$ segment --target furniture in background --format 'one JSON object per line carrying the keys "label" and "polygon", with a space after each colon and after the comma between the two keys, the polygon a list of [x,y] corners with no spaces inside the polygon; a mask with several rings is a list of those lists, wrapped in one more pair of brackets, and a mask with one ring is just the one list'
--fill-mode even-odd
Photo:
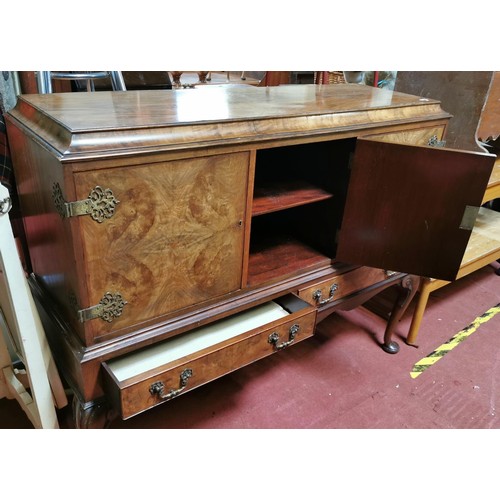
{"label": "furniture in background", "polygon": [[[150,71],[140,72],[125,71],[121,72],[124,82],[126,90],[165,89],[171,89],[171,82],[168,72],[164,71]],[[19,71],[17,73],[20,83],[20,94],[34,94],[39,93],[38,72],[34,71]],[[82,87],[76,84],[82,83],[77,81],[54,79],[52,82],[52,89],[53,93],[69,92],[87,89]],[[112,81],[108,78],[94,80],[94,86],[96,90],[113,90]]]}
{"label": "furniture in background", "polygon": [[65,392],[49,348],[39,316],[21,263],[9,220],[8,213],[11,205],[9,191],[0,184],[0,397],[15,398],[35,428],[59,428],[55,407],[62,409],[67,403]]}
{"label": "furniture in background", "polygon": [[[424,97],[433,97],[446,102],[446,108],[452,115],[446,139],[446,147],[486,151],[484,143],[499,136],[500,132],[500,72],[399,72],[396,86],[397,90],[411,92]],[[465,276],[495,261],[500,259],[500,213],[487,207],[487,203],[500,197],[500,161],[497,159],[483,196],[480,210],[458,273],[457,279]],[[426,277],[421,280],[419,292],[407,339],[408,344],[415,346],[429,297],[432,292],[450,283],[449,281]]]}
{"label": "furniture in background", "polygon": [[[97,72],[104,77],[91,80],[96,91],[111,90],[171,90],[173,86],[172,72],[166,71],[122,71],[120,72]],[[289,83],[289,72],[267,72],[263,71],[225,72],[211,71],[213,72],[202,72],[201,78],[205,80],[204,84],[230,84],[239,83],[253,85],[270,86]],[[48,76],[48,72],[36,72],[23,71],[18,72],[22,94],[40,93],[40,87],[46,94]],[[50,78],[51,91],[58,93],[62,92],[83,91],[87,90],[85,74],[77,80],[71,79]],[[200,77],[197,72],[176,72],[183,78],[177,82],[179,88],[183,86],[190,87],[200,84]],[[111,73],[116,75],[115,80],[119,83],[113,85],[113,80],[104,74]]]}
{"label": "furniture in background", "polygon": [[57,80],[77,82],[84,82],[87,91],[94,91],[95,89],[94,81],[105,79],[110,80],[111,84],[113,90],[126,90],[124,79],[120,71],[38,71],[36,74],[38,93],[44,94],[53,92],[52,80]]}
{"label": "furniture in background", "polygon": [[500,70],[492,73],[490,87],[485,100],[481,115],[477,132],[477,138],[484,142],[496,141],[500,135]]}
{"label": "furniture in background", "polygon": [[395,87],[396,91],[418,95],[423,98],[438,99],[442,105],[452,116],[446,133],[446,147],[475,151],[485,151],[478,142],[477,132],[483,108],[489,92],[494,72],[461,71],[451,72],[431,71],[427,72],[423,71],[412,72],[398,71]]}
{"label": "furniture in background", "polygon": [[172,83],[172,89],[191,88],[200,85],[208,85],[237,84],[260,85],[266,72],[255,72],[215,71],[170,71],[169,73]]}
{"label": "furniture in background", "polygon": [[[33,270],[30,282],[57,364],[74,393],[74,421],[79,428],[103,425],[112,416],[128,418],[266,356],[275,355],[314,335],[316,323],[337,310],[354,308],[394,285],[400,291],[381,346],[392,354],[399,349],[391,337],[395,326],[415,292],[421,275],[450,281],[456,277],[474,221],[474,207],[479,207],[494,162],[490,155],[427,146],[443,139],[450,116],[437,101],[357,84],[260,86],[240,85],[198,86],[190,90],[75,93],[22,96],[6,118]],[[443,188],[453,182],[454,190]]]}

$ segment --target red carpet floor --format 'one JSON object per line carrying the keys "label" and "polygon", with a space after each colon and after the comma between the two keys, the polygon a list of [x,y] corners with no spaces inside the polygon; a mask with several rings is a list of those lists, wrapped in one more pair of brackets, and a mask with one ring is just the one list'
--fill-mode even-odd
{"label": "red carpet floor", "polygon": [[[463,341],[414,379],[409,375],[414,365],[445,343],[479,316],[500,302],[500,276],[495,275],[493,266],[489,266],[431,294],[418,339],[419,348],[406,345],[403,340],[411,320],[412,304],[399,325],[396,336],[401,348],[397,355],[386,354],[378,345],[382,339],[385,323],[381,318],[364,308],[333,314],[321,323],[314,337],[126,421],[115,420],[110,427],[114,429],[491,429],[500,429],[500,314],[494,315]],[[0,428],[31,428],[30,424],[14,401],[0,400]],[[60,411],[61,428],[71,427],[70,410]]]}
{"label": "red carpet floor", "polygon": [[[321,323],[314,337],[126,421],[114,420],[110,430],[93,432],[64,431],[30,432],[0,431],[3,452],[0,469],[10,471],[7,485],[37,497],[64,495],[83,477],[82,488],[97,488],[101,495],[129,498],[155,497],[165,486],[172,497],[204,498],[210,495],[221,500],[268,498],[380,498],[386,500],[416,500],[425,495],[434,498],[486,498],[498,490],[495,454],[500,440],[500,314],[495,314],[416,378],[409,376],[415,364],[444,344],[484,313],[500,303],[500,278],[490,266],[437,291],[431,297],[415,349],[402,341],[411,320],[412,305],[402,320],[396,333],[402,350],[396,355],[386,354],[379,346],[385,326],[384,320],[364,308],[332,315]],[[0,402],[0,429],[32,429],[17,403],[2,398]],[[69,408],[59,412],[61,428],[72,427]],[[57,477],[58,492],[47,478]]]}
{"label": "red carpet floor", "polygon": [[[500,303],[500,277],[494,274],[492,267],[486,267],[476,273],[437,291],[431,296],[418,339],[419,348],[411,347],[400,341],[401,351],[395,355],[386,354],[377,344],[382,340],[385,324],[383,320],[364,308],[332,315],[319,325],[317,336],[147,412],[126,422],[114,422],[113,428],[286,428],[342,429],[445,428],[500,428],[500,314],[492,317],[461,343],[414,379],[410,376],[413,366],[448,340],[490,308]],[[399,324],[398,333],[403,339],[411,320],[411,309]]]}

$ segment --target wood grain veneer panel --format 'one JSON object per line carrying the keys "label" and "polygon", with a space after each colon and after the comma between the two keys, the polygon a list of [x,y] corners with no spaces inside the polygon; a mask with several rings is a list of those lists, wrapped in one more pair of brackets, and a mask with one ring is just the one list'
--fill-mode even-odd
{"label": "wood grain veneer panel", "polygon": [[436,101],[356,84],[339,85],[289,85],[273,87],[235,86],[212,86],[169,92],[155,90],[122,92],[70,93],[43,95],[26,95],[19,98],[18,106],[9,113],[15,119],[30,122],[30,128],[67,158],[90,158],[128,154],[132,151],[165,151],[206,146],[224,145],[321,135],[328,133],[342,132],[443,119],[449,117]]}
{"label": "wood grain veneer panel", "polygon": [[402,144],[408,144],[425,146],[429,145],[429,141],[434,135],[440,141],[443,137],[445,128],[444,124],[439,126],[427,127],[405,130],[384,134],[378,134],[375,136],[368,136],[386,142]]}
{"label": "wood grain veneer panel", "polygon": [[111,189],[120,202],[113,217],[99,225],[89,217],[79,217],[85,266],[84,275],[87,281],[88,299],[79,307],[87,307],[97,304],[106,292],[120,293],[127,302],[122,315],[111,323],[96,319],[85,323],[94,338],[105,336],[114,330],[147,320],[237,290],[241,286],[249,153],[239,153],[131,167],[82,173],[75,175],[77,198],[85,198],[91,188],[96,185]]}

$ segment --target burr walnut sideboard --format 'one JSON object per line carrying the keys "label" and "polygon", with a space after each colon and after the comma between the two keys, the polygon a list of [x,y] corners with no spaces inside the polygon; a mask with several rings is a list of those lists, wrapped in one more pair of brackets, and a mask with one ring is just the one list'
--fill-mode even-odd
{"label": "burr walnut sideboard", "polygon": [[401,290],[382,345],[390,353],[399,349],[391,337],[394,325],[416,290],[420,276],[451,280],[456,277],[493,164],[492,155],[434,147],[442,140],[450,117],[437,101],[355,84],[329,86],[293,85],[276,87],[222,86],[171,91],[96,92],[22,96],[7,117],[9,138],[32,266],[31,282],[57,363],[74,393],[75,426],[99,426],[112,413],[128,418],[252,362],[289,347],[314,334],[316,323],[335,310],[355,307],[391,285]]}

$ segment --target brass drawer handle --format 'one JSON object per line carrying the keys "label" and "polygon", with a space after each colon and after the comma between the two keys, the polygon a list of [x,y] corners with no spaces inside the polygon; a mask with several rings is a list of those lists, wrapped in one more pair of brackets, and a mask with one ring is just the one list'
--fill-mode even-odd
{"label": "brass drawer handle", "polygon": [[289,334],[289,340],[280,344],[278,344],[279,339],[279,335],[276,331],[269,335],[268,342],[273,345],[276,350],[280,350],[285,348],[294,342],[296,335],[301,327],[297,324],[295,324],[290,327]]}
{"label": "brass drawer handle", "polygon": [[319,289],[313,292],[313,300],[315,300],[318,306],[321,306],[326,304],[334,300],[335,296],[335,293],[338,289],[338,283],[337,285],[336,283],[331,285],[329,293],[329,297],[326,299],[321,300],[322,296],[322,291]]}
{"label": "brass drawer handle", "polygon": [[192,369],[186,369],[181,372],[180,378],[180,385],[178,389],[171,389],[168,393],[164,394],[164,384],[161,382],[156,382],[151,385],[149,391],[153,395],[158,395],[160,399],[167,400],[172,399],[182,392],[186,388],[188,380],[193,374]]}

